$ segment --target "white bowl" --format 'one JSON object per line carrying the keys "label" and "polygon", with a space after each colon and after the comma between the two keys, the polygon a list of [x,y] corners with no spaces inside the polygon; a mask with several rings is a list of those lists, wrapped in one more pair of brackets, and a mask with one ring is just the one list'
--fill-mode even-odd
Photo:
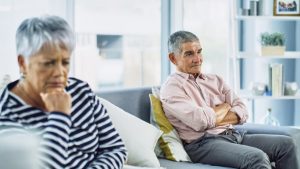
{"label": "white bowl", "polygon": [[284,91],[284,95],[288,95],[293,96],[297,93],[298,89],[298,86],[296,82],[286,82],[285,85]]}

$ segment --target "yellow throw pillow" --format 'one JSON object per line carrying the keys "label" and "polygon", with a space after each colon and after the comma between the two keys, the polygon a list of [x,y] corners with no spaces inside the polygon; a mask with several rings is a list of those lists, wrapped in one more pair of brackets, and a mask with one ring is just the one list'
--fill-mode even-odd
{"label": "yellow throw pillow", "polygon": [[151,105],[151,111],[152,121],[150,122],[155,123],[152,125],[154,125],[164,133],[162,135],[159,139],[159,145],[165,156],[165,158],[170,160],[177,161],[191,161],[189,157],[183,147],[181,139],[180,139],[178,134],[165,115],[160,100],[153,95],[154,94],[149,94]]}

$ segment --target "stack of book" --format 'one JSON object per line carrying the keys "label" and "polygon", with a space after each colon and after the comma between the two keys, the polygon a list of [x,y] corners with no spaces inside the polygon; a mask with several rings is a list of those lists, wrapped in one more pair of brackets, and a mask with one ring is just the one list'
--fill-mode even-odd
{"label": "stack of book", "polygon": [[282,96],[284,95],[283,88],[283,65],[278,63],[273,63],[269,65],[269,86],[268,84],[269,90],[269,94],[272,96]]}

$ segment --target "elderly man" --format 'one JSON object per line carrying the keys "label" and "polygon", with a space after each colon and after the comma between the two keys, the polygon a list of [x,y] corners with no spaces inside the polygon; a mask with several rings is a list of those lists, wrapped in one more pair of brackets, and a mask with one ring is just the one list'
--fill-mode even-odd
{"label": "elderly man", "polygon": [[170,61],[176,66],[177,70],[175,73],[171,74],[161,88],[161,99],[166,116],[177,131],[184,144],[185,149],[193,162],[197,162],[214,165],[246,169],[272,169],[271,161],[275,163],[276,168],[280,169],[289,168],[298,169],[295,147],[291,138],[286,136],[257,134],[246,134],[246,131],[239,131],[234,129],[233,125],[245,123],[248,117],[248,114],[245,106],[241,100],[230,88],[221,77],[213,74],[205,74],[201,72],[201,67],[203,62],[202,49],[201,44],[197,36],[190,32],[184,31],[179,31],[174,33],[170,36],[168,44],[169,56]]}

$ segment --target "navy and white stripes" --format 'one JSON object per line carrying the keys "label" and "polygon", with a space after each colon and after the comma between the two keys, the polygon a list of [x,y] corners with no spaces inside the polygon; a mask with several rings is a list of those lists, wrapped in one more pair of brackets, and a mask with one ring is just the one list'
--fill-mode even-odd
{"label": "navy and white stripes", "polygon": [[17,81],[10,83],[3,91],[0,96],[0,129],[4,130],[8,130],[12,128],[21,128],[35,133],[42,138],[40,149],[41,157],[40,155],[42,168],[69,169],[117,169],[122,167],[127,157],[127,152],[123,143],[119,135],[116,131],[105,109],[99,100],[91,90],[87,83],[74,78],[69,78],[66,91],[71,94],[72,100],[72,114],[69,116],[59,112],[44,112],[27,104],[17,96],[9,91],[19,82]]}

